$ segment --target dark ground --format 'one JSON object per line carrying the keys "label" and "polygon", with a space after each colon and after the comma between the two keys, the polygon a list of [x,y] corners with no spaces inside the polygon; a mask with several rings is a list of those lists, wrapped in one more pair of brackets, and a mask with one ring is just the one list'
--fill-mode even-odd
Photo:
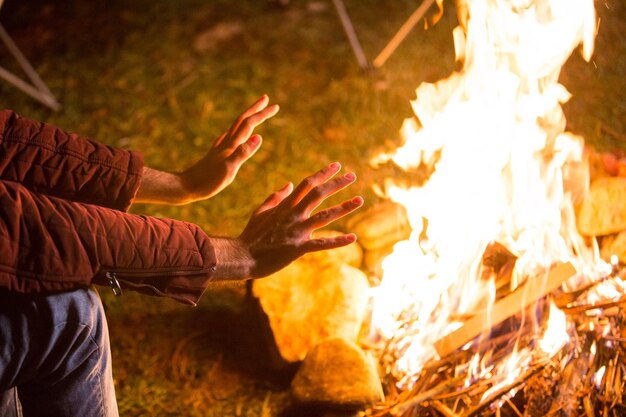
{"label": "dark ground", "polygon": [[[282,107],[281,113],[260,129],[265,139],[263,148],[240,173],[237,181],[220,196],[209,201],[184,207],[136,206],[133,212],[184,219],[200,224],[210,233],[235,235],[241,228],[250,212],[268,194],[288,180],[294,180],[336,159],[359,175],[357,189],[371,205],[376,199],[370,188],[391,173],[387,167],[376,171],[366,165],[370,155],[398,141],[397,133],[403,119],[411,115],[409,102],[420,82],[442,79],[454,69],[451,30],[457,19],[450,4],[441,21],[427,32],[418,26],[379,72],[363,72],[358,68],[330,1],[294,1],[284,9],[267,1],[135,0],[6,1],[0,15],[1,21],[64,106],[57,114],[43,107],[4,83],[0,83],[0,104],[25,116],[47,121],[116,146],[142,150],[148,165],[171,170],[182,168],[201,155],[207,147],[245,106],[265,92]],[[118,299],[103,293],[109,316],[119,405],[122,416],[274,416],[283,414],[290,401],[287,389],[292,374],[271,369],[255,308],[245,300],[243,286],[211,288],[195,310],[166,300],[127,294]],[[565,107],[569,129],[582,135],[597,148],[622,154],[626,149],[626,7],[621,0],[595,2],[602,20],[593,61],[587,64],[575,53],[563,71],[562,81],[574,96]],[[367,55],[372,59],[418,3],[411,1],[345,0]],[[209,47],[206,32],[220,22],[227,28],[242,28],[238,34]],[[0,64],[19,72],[3,48]]]}

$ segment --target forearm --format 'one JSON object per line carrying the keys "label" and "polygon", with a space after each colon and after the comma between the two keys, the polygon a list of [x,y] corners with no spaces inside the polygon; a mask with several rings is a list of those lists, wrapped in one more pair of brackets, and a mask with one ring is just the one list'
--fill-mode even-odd
{"label": "forearm", "polygon": [[135,198],[135,202],[150,203],[157,203],[178,205],[182,205],[212,197],[215,193],[216,184],[220,182],[218,175],[212,175],[211,171],[202,164],[203,160],[182,172],[170,172],[162,171],[152,168],[144,167],[142,173],[142,179]]}
{"label": "forearm", "polygon": [[186,187],[179,174],[162,171],[147,167],[143,167],[142,178],[135,198],[135,202],[144,203],[158,203],[179,205],[187,203],[189,194],[186,190]]}

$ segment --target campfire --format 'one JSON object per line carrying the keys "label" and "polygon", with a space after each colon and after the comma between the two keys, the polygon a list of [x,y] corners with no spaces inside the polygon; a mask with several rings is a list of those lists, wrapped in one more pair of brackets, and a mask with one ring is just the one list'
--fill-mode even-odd
{"label": "campfire", "polygon": [[571,97],[558,80],[562,65],[577,47],[589,61],[597,26],[593,0],[466,0],[458,4],[461,25],[454,30],[455,49],[462,69],[437,83],[420,85],[412,102],[415,117],[406,120],[401,131],[405,143],[391,154],[379,156],[373,163],[393,162],[417,180],[410,187],[388,179],[383,190],[386,196],[405,207],[412,231],[409,238],[396,244],[392,253],[384,260],[381,284],[372,289],[370,333],[365,344],[379,358],[387,399],[363,413],[368,416],[473,416],[487,414],[529,416],[619,416],[626,412],[622,399],[624,367],[622,357],[626,342],[621,330],[626,326],[624,309],[626,284],[618,260],[607,263],[600,258],[596,240],[578,233],[575,210],[588,192],[589,172],[583,139],[565,130],[565,119],[560,105]]}

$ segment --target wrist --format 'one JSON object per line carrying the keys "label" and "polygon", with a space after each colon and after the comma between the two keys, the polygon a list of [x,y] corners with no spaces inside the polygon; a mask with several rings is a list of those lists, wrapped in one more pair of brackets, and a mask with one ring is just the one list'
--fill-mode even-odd
{"label": "wrist", "polygon": [[248,249],[242,243],[239,239],[219,237],[210,237],[211,242],[215,250],[217,261],[217,268],[212,278],[216,280],[241,280],[251,278],[255,263]]}

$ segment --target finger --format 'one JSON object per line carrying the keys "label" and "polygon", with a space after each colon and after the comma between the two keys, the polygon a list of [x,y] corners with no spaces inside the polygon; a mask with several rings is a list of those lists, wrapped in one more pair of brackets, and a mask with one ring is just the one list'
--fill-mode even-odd
{"label": "finger", "polygon": [[352,171],[341,176],[328,181],[313,188],[301,201],[296,208],[296,210],[302,213],[307,217],[326,199],[348,186],[356,181],[356,176]]}
{"label": "finger", "polygon": [[231,137],[244,120],[248,117],[262,110],[266,107],[269,102],[269,98],[267,95],[263,95],[235,119],[235,120],[228,131],[223,133],[217,141],[216,139],[215,145],[219,145],[223,141],[225,137]]}
{"label": "finger", "polygon": [[345,246],[355,242],[357,239],[356,235],[352,233],[344,235],[330,238],[324,238],[312,239],[307,241],[301,245],[300,250],[304,253],[326,250]]}
{"label": "finger", "polygon": [[337,174],[337,172],[341,169],[341,165],[337,162],[334,162],[301,181],[289,198],[288,204],[293,207],[297,205],[311,190],[317,186],[326,182]]}
{"label": "finger", "polygon": [[227,132],[223,132],[218,139],[214,142],[213,146],[214,148],[219,146],[223,141],[225,138],[227,134]]}
{"label": "finger", "polygon": [[269,118],[273,117],[279,110],[279,105],[272,105],[262,110],[247,117],[240,123],[238,127],[229,133],[227,142],[225,141],[224,145],[234,148],[240,145],[247,140],[252,134],[255,128]]}
{"label": "finger", "polygon": [[234,133],[245,119],[250,116],[266,108],[266,107],[269,102],[269,98],[267,95],[263,95],[235,119],[235,120],[228,131],[223,133],[215,142],[215,146],[221,145],[226,137],[232,137]]}
{"label": "finger", "polygon": [[267,95],[263,95],[258,99],[250,106],[236,118],[231,127],[230,132],[234,132],[243,121],[246,118],[259,111],[265,108],[269,102],[269,98]]}
{"label": "finger", "polygon": [[254,154],[260,147],[262,143],[262,139],[260,135],[252,135],[248,141],[240,145],[227,159],[228,162],[238,170],[240,166]]}
{"label": "finger", "polygon": [[257,209],[253,214],[257,215],[277,206],[279,204],[287,197],[290,195],[293,190],[293,183],[289,182],[279,190],[270,195]]}
{"label": "finger", "polygon": [[364,202],[363,197],[357,196],[340,204],[320,211],[301,223],[305,230],[313,230],[324,227],[341,218],[349,214],[362,206]]}

